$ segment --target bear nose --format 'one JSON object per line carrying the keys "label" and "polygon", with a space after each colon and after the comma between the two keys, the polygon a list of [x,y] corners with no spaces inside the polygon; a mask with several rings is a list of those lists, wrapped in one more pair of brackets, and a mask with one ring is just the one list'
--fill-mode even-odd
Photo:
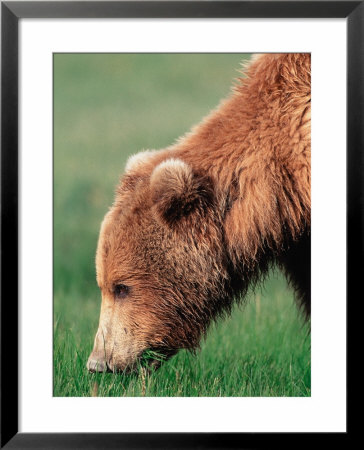
{"label": "bear nose", "polygon": [[87,363],[87,369],[91,372],[104,372],[106,369],[107,371],[107,365],[105,360],[101,360],[95,359],[90,356]]}

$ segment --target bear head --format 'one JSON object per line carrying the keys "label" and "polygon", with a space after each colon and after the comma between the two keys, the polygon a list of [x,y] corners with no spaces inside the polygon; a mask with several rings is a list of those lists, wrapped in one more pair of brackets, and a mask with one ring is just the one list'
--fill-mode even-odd
{"label": "bear head", "polygon": [[[102,295],[101,314],[93,350],[86,367],[93,372],[106,370],[121,371],[133,369],[147,350],[156,352],[163,358],[168,358],[182,348],[195,349],[212,318],[226,310],[231,293],[229,289],[228,262],[222,227],[221,209],[218,205],[218,196],[212,179],[197,171],[179,158],[162,158],[159,153],[146,152],[131,158],[126,167],[126,171],[117,190],[115,202],[105,217],[101,226],[96,257],[97,279]],[[155,359],[152,365],[160,365]]]}

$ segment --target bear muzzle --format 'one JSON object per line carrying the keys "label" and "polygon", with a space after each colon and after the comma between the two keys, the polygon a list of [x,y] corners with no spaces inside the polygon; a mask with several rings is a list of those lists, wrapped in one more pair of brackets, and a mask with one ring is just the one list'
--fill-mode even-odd
{"label": "bear muzzle", "polygon": [[107,366],[104,362],[95,360],[89,358],[87,364],[87,368],[91,373],[98,372],[104,372],[107,367]]}
{"label": "bear muzzle", "polygon": [[110,370],[105,359],[106,358],[99,358],[95,357],[92,353],[88,359],[86,367],[87,367],[88,371],[93,372],[91,373],[99,372],[110,371]]}

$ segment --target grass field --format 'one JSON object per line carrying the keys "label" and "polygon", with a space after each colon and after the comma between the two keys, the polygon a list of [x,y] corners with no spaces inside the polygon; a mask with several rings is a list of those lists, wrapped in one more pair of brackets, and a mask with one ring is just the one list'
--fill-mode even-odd
{"label": "grass field", "polygon": [[100,296],[95,279],[94,257],[100,223],[113,199],[113,192],[128,156],[143,149],[161,148],[170,144],[217,105],[220,99],[228,94],[232,80],[237,77],[239,64],[247,55],[76,55],[59,54],[54,56],[54,396],[310,396],[310,335],[293,302],[293,296],[281,274],[275,273],[265,282],[264,288],[250,294],[244,307],[235,309],[231,317],[213,325],[195,356],[183,350],[155,373],[149,374],[141,370],[138,375],[89,374],[85,368],[97,328],[100,304]]}

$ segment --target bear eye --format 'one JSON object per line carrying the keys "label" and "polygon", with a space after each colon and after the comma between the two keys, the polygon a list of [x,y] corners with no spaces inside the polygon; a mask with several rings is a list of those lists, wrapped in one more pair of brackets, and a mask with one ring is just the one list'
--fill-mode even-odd
{"label": "bear eye", "polygon": [[115,298],[122,299],[126,297],[128,295],[129,291],[129,287],[123,284],[119,284],[114,286],[114,294]]}

